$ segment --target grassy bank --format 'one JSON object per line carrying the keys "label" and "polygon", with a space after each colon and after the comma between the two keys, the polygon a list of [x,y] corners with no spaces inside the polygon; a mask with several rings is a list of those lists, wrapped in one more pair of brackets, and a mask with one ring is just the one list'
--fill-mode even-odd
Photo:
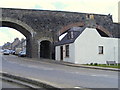
{"label": "grassy bank", "polygon": [[90,66],[95,66],[104,67],[115,68],[119,68],[120,70],[120,64],[116,65],[109,65],[111,66],[104,64],[84,64]]}

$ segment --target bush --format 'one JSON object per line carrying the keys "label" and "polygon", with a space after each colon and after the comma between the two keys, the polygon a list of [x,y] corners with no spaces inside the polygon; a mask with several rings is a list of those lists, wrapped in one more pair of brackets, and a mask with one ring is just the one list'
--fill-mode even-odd
{"label": "bush", "polygon": [[99,64],[95,63],[93,64],[96,66]]}
{"label": "bush", "polygon": [[93,63],[90,63],[90,65],[93,65]]}

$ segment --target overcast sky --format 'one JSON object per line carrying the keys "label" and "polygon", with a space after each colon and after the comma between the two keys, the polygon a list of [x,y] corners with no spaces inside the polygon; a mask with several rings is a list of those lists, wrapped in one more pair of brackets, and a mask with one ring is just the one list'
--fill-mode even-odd
{"label": "overcast sky", "polygon": [[[16,8],[31,9],[35,9],[50,10],[67,11],[75,12],[92,13],[99,14],[103,14],[107,15],[109,14],[113,15],[113,20],[114,22],[118,22],[118,3],[120,0],[0,0],[0,7],[11,8]],[[14,38],[19,36],[19,38],[22,38],[23,36],[18,34],[16,30],[14,30],[6,28],[0,28],[0,45],[2,45],[6,42],[9,41],[13,41]]]}

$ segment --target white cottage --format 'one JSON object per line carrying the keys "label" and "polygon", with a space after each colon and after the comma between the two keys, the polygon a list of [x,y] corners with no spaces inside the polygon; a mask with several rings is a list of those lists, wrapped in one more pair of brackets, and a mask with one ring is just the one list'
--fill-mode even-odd
{"label": "white cottage", "polygon": [[102,32],[98,30],[93,28],[78,27],[74,27],[70,29],[63,39],[56,44],[55,50],[56,54],[56,58],[55,59],[59,61],[64,61],[73,63],[78,64],[86,64],[95,63],[102,64],[106,64],[106,61],[116,61],[118,64],[118,47],[118,40],[120,39],[116,38],[113,38],[109,37]]}

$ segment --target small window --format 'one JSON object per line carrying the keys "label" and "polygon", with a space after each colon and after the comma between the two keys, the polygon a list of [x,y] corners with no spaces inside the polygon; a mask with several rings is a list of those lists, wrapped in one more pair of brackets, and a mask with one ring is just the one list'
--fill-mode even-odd
{"label": "small window", "polygon": [[73,31],[71,31],[71,38],[74,38]]}
{"label": "small window", "polygon": [[94,19],[94,15],[90,15],[90,19]]}
{"label": "small window", "polygon": [[89,19],[89,14],[87,14],[86,17],[86,19]]}
{"label": "small window", "polygon": [[75,32],[72,31],[68,32],[67,38],[69,39],[73,39],[74,37],[74,33]]}
{"label": "small window", "polygon": [[66,45],[66,57],[69,57],[69,45]]}
{"label": "small window", "polygon": [[103,46],[99,46],[99,54],[103,54]]}
{"label": "small window", "polygon": [[87,14],[86,17],[86,19],[94,19],[94,15],[92,14]]}
{"label": "small window", "polygon": [[71,36],[70,32],[68,32],[67,37],[69,40],[71,37]]}

